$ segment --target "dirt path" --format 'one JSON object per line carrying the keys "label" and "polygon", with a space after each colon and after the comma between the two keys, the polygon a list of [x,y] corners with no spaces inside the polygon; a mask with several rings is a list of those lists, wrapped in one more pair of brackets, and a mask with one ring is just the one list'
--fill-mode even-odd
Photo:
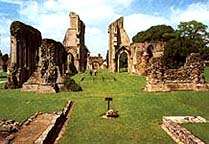
{"label": "dirt path", "polygon": [[52,120],[52,119],[56,116],[52,114],[48,114],[44,113],[46,114],[39,115],[28,125],[22,128],[15,138],[13,142],[13,143],[17,144],[21,144],[25,143],[29,144],[33,144],[41,135],[50,125]]}

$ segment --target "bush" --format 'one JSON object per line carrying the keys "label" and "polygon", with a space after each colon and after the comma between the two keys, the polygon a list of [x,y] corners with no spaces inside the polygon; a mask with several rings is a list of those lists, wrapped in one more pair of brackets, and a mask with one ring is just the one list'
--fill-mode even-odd
{"label": "bush", "polygon": [[74,92],[78,91],[82,91],[82,89],[74,80],[69,77],[67,77],[64,81],[64,85],[63,90],[66,91],[76,91]]}

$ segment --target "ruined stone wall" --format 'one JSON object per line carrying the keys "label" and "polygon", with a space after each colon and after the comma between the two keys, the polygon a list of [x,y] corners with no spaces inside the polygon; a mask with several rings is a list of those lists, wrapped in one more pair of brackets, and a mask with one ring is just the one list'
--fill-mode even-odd
{"label": "ruined stone wall", "polygon": [[163,42],[159,41],[155,42],[133,43],[131,44],[128,36],[124,28],[123,23],[124,19],[121,17],[109,25],[108,34],[109,32],[109,40],[108,61],[108,69],[113,72],[118,72],[119,70],[119,59],[120,55],[124,52],[126,52],[128,56],[128,71],[129,73],[133,73],[141,75],[147,75],[147,70],[150,65],[150,60],[152,57],[157,58],[155,57],[160,57],[163,55],[165,44],[165,42]]}
{"label": "ruined stone wall", "polygon": [[67,69],[66,60],[67,62],[67,53],[65,50],[64,46],[60,43],[50,39],[43,39],[42,42],[41,46],[39,48],[39,59],[38,66],[36,70],[31,77],[26,83],[24,83],[22,90],[25,91],[37,91],[42,93],[49,92],[57,92],[63,84],[64,82],[64,77],[66,73]]}
{"label": "ruined stone wall", "polygon": [[185,65],[178,69],[169,69],[165,67],[162,63],[160,58],[152,59],[152,63],[149,69],[148,75],[148,79],[147,84],[145,90],[150,91],[162,91],[183,90],[197,90],[195,91],[204,90],[209,90],[209,86],[206,82],[203,75],[204,71],[204,63],[201,58],[201,55],[197,53],[192,53],[191,55],[187,57]]}
{"label": "ruined stone wall", "polygon": [[8,79],[6,86],[6,88],[17,88],[22,87],[22,84],[29,79],[29,78],[35,69],[37,65],[38,47],[40,46],[41,42],[42,39],[41,34],[38,30],[30,26],[18,21],[16,21],[11,24],[10,29],[11,38],[10,47],[11,47],[10,54],[10,58],[11,58],[9,70]]}
{"label": "ruined stone wall", "polygon": [[[123,51],[122,49],[126,49],[127,50],[123,50],[129,54],[127,55],[130,56],[130,52],[128,52],[126,51],[130,51],[129,47],[130,45],[130,41],[128,35],[125,30],[123,26],[123,23],[124,19],[125,18],[121,17],[115,21],[111,24],[110,24],[108,29],[109,37],[109,45],[108,62],[108,69],[113,72],[117,72],[118,70],[118,59],[120,52],[120,48]],[[129,70],[131,69],[129,68],[128,68]],[[130,63],[132,62],[127,62]]]}
{"label": "ruined stone wall", "polygon": [[88,59],[88,64],[87,69],[90,70],[97,70],[103,68],[102,65],[103,67],[104,60],[100,54],[97,56],[89,56]]}
{"label": "ruined stone wall", "polygon": [[69,16],[70,18],[70,29],[69,27],[65,35],[65,37],[63,43],[64,46],[67,52],[72,54],[74,58],[74,64],[77,70],[77,71],[82,72],[86,70],[87,60],[88,49],[86,48],[85,43],[85,25],[84,23],[79,17],[76,13],[72,12],[71,12]]}
{"label": "ruined stone wall", "polygon": [[162,57],[164,51],[165,43],[166,42],[162,42],[158,41],[160,42],[156,42],[148,43],[149,42],[141,43],[132,43],[130,47],[131,51],[131,59],[133,59],[133,64],[131,68],[131,72],[136,74],[143,75],[147,75],[147,69],[149,68],[150,64],[150,62],[151,58],[155,58]]}

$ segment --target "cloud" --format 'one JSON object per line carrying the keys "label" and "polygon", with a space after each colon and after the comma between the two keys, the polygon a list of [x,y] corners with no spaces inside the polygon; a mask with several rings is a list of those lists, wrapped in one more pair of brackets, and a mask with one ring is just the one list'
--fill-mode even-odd
{"label": "cloud", "polygon": [[0,48],[1,52],[5,53],[9,53],[10,39],[9,33],[10,31],[10,25],[12,21],[12,20],[3,16],[1,16],[0,22],[0,26],[4,26],[0,28]]}
{"label": "cloud", "polygon": [[[110,23],[118,18],[123,15],[125,15],[125,19],[124,24],[125,28],[129,35],[130,39],[138,32],[147,29],[151,26],[160,24],[164,24],[171,25],[175,27],[181,21],[197,20],[209,25],[209,21],[208,17],[209,13],[209,3],[194,3],[183,9],[178,8],[178,9],[172,7],[170,13],[162,15],[150,13],[148,14],[144,14],[140,12],[136,12],[131,14],[127,14],[126,11],[127,9],[131,9],[131,5],[134,0],[85,0],[45,0],[41,3],[38,3],[38,0],[28,0],[23,2],[22,0],[0,0],[7,3],[15,4],[19,5],[20,9],[18,9],[19,16],[21,21],[34,27],[40,30],[44,38],[51,38],[58,41],[63,41],[64,37],[66,31],[69,26],[69,12],[72,11],[76,12],[84,22],[86,25],[86,44],[90,51],[93,55],[97,55],[97,53],[102,53],[104,57],[108,48],[108,35],[107,30]],[[3,47],[3,52],[9,52],[9,26],[12,20],[16,20],[16,18],[13,19],[5,17],[3,19],[1,16],[0,23],[1,28],[0,31],[1,35],[5,37],[1,39],[1,48]]]}
{"label": "cloud", "polygon": [[137,14],[132,14],[125,17],[125,28],[127,31],[131,39],[136,33],[140,32],[138,31],[143,31],[151,27],[152,26],[161,24],[165,24],[169,25],[170,24],[169,19],[167,19],[161,16],[157,16],[156,14],[156,16],[139,13],[135,13]]}
{"label": "cloud", "polygon": [[40,4],[36,1],[29,1],[22,4],[20,12],[21,16],[23,16],[25,21],[31,24],[42,32],[42,36],[46,38],[52,38],[62,42],[66,31],[69,26],[69,12],[72,11],[76,12],[84,22],[86,25],[86,44],[89,49],[94,55],[99,52],[103,49],[102,53],[106,54],[107,45],[108,41],[107,40],[107,27],[110,22],[114,20],[120,16],[117,12],[117,7],[128,7],[133,0],[118,0],[114,1],[110,0],[93,0],[89,1],[77,0],[49,0]]}
{"label": "cloud", "polygon": [[187,21],[196,20],[203,23],[207,25],[209,25],[209,18],[208,20],[209,12],[209,2],[205,3],[194,3],[188,6],[185,10],[179,9],[177,9],[171,8],[172,13],[171,17],[171,21],[172,20],[174,24],[180,24],[178,23]]}

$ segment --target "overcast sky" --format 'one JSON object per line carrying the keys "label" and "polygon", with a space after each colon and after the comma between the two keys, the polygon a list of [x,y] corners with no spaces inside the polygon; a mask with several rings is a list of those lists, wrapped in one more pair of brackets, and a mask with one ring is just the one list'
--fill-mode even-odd
{"label": "overcast sky", "polygon": [[104,57],[108,48],[108,38],[107,29],[109,24],[121,16],[124,16],[125,20],[125,28],[129,35],[130,39],[138,32],[146,29],[153,25],[162,24],[172,25],[175,28],[180,21],[196,20],[208,25],[209,25],[209,0],[0,0],[0,32],[1,36],[0,43],[0,48],[3,53],[9,53],[10,49],[9,32],[9,28],[12,21],[18,20],[30,25],[40,30],[43,38],[51,38],[62,43],[66,31],[69,26],[69,12],[73,11],[80,15],[80,17],[86,25],[86,44],[92,55],[96,55],[100,52]]}

